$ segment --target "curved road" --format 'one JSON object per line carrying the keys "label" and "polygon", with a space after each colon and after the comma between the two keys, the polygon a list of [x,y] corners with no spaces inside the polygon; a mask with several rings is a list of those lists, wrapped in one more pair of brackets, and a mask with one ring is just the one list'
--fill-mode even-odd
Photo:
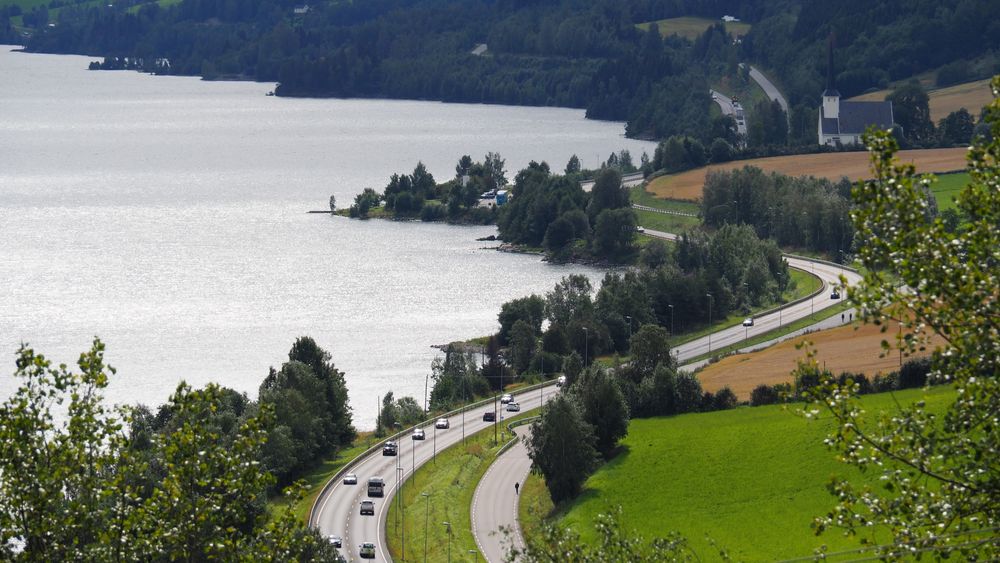
{"label": "curved road", "polygon": [[[462,415],[450,416],[450,428],[446,430],[435,430],[433,424],[422,425],[427,437],[422,441],[412,440],[409,431],[399,438],[398,456],[383,456],[379,450],[368,455],[348,471],[357,475],[357,485],[346,485],[340,480],[327,490],[317,501],[317,510],[310,522],[311,526],[318,528],[324,536],[336,535],[344,538],[341,553],[348,561],[359,561],[359,545],[364,542],[374,542],[376,546],[376,561],[391,561],[386,544],[386,526],[392,516],[392,501],[397,490],[397,471],[404,486],[413,486],[408,480],[413,470],[432,460],[436,452],[463,441]],[[382,477],[385,482],[385,497],[372,499],[375,503],[375,515],[360,516],[360,502],[367,499],[367,479],[377,476]],[[513,395],[524,411],[535,409],[556,392],[556,386],[552,385]],[[465,413],[464,426],[466,436],[490,427],[495,423],[482,421],[482,414],[488,410],[493,411],[494,406],[480,406]],[[499,418],[506,419],[508,413],[498,409],[503,406],[497,403]],[[422,490],[429,488],[427,483],[416,482]],[[505,424],[501,419],[499,431],[506,431]],[[406,553],[410,553],[410,544],[405,544]]]}
{"label": "curved road", "polygon": [[[397,474],[405,486],[412,486],[407,480],[415,469],[432,460],[436,450],[442,450],[463,440],[463,423],[461,414],[450,417],[451,429],[435,430],[432,424],[425,424],[426,441],[413,441],[408,432],[399,438],[399,456],[382,456],[380,450],[368,455],[349,470],[358,476],[358,485],[333,484],[317,501],[317,510],[310,523],[325,535],[343,536],[342,554],[349,561],[359,560],[358,547],[362,542],[375,542],[376,560],[389,561],[385,532],[397,486]],[[481,552],[488,561],[501,562],[504,554],[503,536],[494,532],[503,525],[515,531],[511,538],[517,546],[522,540],[517,524],[516,500],[512,490],[512,482],[522,482],[531,467],[523,443],[519,442],[498,459],[477,487],[473,511],[473,529]],[[831,265],[786,256],[789,265],[813,273],[823,280],[823,288],[815,297],[756,318],[754,327],[732,327],[676,347],[675,352],[679,363],[727,345],[734,344],[837,303],[829,298],[831,287],[838,284],[841,274],[848,278],[848,285],[853,285],[861,278],[856,273]],[[360,516],[359,503],[367,497],[367,479],[374,476],[382,477],[386,484],[384,497],[375,499],[375,516]],[[516,394],[515,399],[525,411],[536,409],[556,392],[555,385]],[[482,414],[493,406],[481,406],[466,412],[464,419],[464,430],[467,435],[489,427],[495,423],[482,421]],[[646,229],[645,234],[666,239],[675,239],[677,235]]]}
{"label": "curved road", "polygon": [[[523,483],[529,472],[531,464],[523,441],[503,454],[483,477],[475,492],[472,522],[477,543],[486,561],[496,563],[503,561],[511,545],[523,548],[524,542],[517,519],[517,500],[513,493],[513,482]],[[812,273],[821,279],[824,287],[813,297],[785,307],[778,311],[755,317],[753,327],[734,326],[678,346],[674,350],[679,364],[684,364],[688,360],[728,345],[737,344],[746,339],[775,329],[782,325],[805,317],[840,302],[829,298],[833,287],[841,285],[840,276],[845,276],[849,287],[861,281],[861,276],[855,272],[830,264],[806,260],[785,255],[785,259],[791,267]],[[644,234],[675,241],[677,235],[646,229]],[[492,512],[486,513],[476,506],[480,504],[493,507]],[[512,533],[506,539],[499,531],[502,527],[510,529]],[[841,290],[842,298],[846,292]]]}

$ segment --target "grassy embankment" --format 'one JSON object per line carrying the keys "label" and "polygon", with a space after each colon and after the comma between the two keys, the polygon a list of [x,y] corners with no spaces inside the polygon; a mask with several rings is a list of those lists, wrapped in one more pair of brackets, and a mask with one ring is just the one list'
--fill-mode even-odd
{"label": "grassy embankment", "polygon": [[637,217],[638,223],[641,227],[672,233],[680,233],[698,226],[701,222],[697,215],[701,208],[693,202],[668,200],[656,198],[641,186],[631,188],[630,195],[632,203],[658,209],[696,215],[694,216],[667,214],[644,210],[635,210]]}
{"label": "grassy embankment", "polygon": [[[448,529],[441,523],[450,522],[452,534],[450,541],[451,561],[460,562],[478,560],[478,549],[471,531],[470,507],[476,486],[494,459],[497,452],[512,436],[502,437],[499,444],[494,443],[494,431],[492,427],[468,437],[465,444],[457,444],[438,453],[436,462],[426,464],[417,471],[415,477],[402,486],[403,509],[402,530],[396,525],[395,512],[389,512],[387,527],[388,546],[394,559],[400,559],[402,542],[400,532],[405,531],[407,557],[411,560],[423,560],[426,528],[427,561],[446,561],[449,548]],[[510,422],[537,415],[533,412],[522,414],[504,421],[500,429],[505,431]],[[428,493],[428,497],[423,497],[421,493]]]}
{"label": "grassy embankment", "polygon": [[[334,457],[323,462],[300,477],[307,487],[305,496],[302,501],[293,506],[293,511],[303,522],[307,521],[311,507],[325,484],[331,477],[345,465],[374,444],[375,441],[370,432],[361,434],[350,447],[342,450]],[[282,510],[289,505],[292,499],[282,496],[270,498],[268,502],[272,510]]]}
{"label": "grassy embankment", "polygon": [[[631,421],[623,452],[589,478],[580,497],[552,514],[552,506],[540,477],[532,475],[522,489],[520,519],[526,534],[538,530],[543,516],[575,530],[588,542],[597,541],[592,524],[596,515],[621,505],[624,527],[650,540],[674,529],[685,536],[702,559],[712,559],[717,550],[707,538],[727,550],[734,560],[766,561],[811,555],[814,548],[825,544],[831,552],[859,547],[859,539],[845,538],[835,530],[815,538],[810,527],[813,518],[827,513],[836,502],[825,487],[834,474],[860,482],[877,483],[877,474],[865,474],[837,461],[822,443],[831,426],[828,418],[810,422],[788,411],[798,407],[777,405]],[[896,401],[905,405],[925,398],[932,409],[942,409],[953,393],[949,387],[938,387],[927,392],[915,390],[866,396],[863,401],[869,417],[893,409]]]}
{"label": "grassy embankment", "polygon": [[[674,34],[694,41],[711,26],[721,22],[721,19],[713,19],[697,17],[678,17],[636,24],[637,28],[647,31],[653,23],[657,24],[661,36],[666,37]],[[751,24],[743,22],[730,22],[725,24],[728,33],[739,36],[744,36],[751,30]]]}
{"label": "grassy embankment", "polygon": [[956,207],[954,199],[965,185],[969,182],[970,178],[969,173],[955,173],[939,175],[936,182],[932,185],[932,192],[937,200],[939,212],[948,209]]}

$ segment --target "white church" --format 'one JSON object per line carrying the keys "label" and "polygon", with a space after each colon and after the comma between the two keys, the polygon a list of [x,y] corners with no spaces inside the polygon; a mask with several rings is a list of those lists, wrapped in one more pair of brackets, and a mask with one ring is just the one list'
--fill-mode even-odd
{"label": "white church", "polygon": [[888,101],[843,101],[834,86],[833,71],[832,40],[828,50],[828,69],[827,86],[822,96],[823,100],[819,111],[818,122],[818,141],[820,145],[846,145],[862,143],[862,135],[870,125],[882,129],[890,129],[893,125],[893,116],[892,103]]}

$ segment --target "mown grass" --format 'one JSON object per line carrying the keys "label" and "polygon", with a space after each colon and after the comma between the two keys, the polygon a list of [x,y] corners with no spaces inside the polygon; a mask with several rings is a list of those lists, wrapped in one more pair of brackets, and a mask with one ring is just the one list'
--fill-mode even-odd
{"label": "mown grass", "polygon": [[[448,521],[451,525],[450,551],[452,562],[474,561],[479,558],[477,545],[471,531],[471,518],[470,509],[475,489],[501,446],[512,438],[509,434],[501,439],[499,444],[494,444],[494,429],[490,427],[467,438],[465,445],[459,443],[438,453],[436,462],[426,464],[417,471],[414,479],[405,483],[402,488],[403,516],[403,529],[395,525],[394,511],[388,514],[387,535],[388,546],[393,559],[401,560],[402,542],[401,532],[405,531],[405,547],[408,560],[423,560],[426,521],[427,561],[448,561],[449,540],[447,527],[441,523]],[[501,430],[505,431],[508,423],[535,415],[535,413],[525,413],[505,420]],[[428,493],[426,500],[421,493]]]}
{"label": "mown grass", "polygon": [[[721,23],[721,20],[696,17],[678,17],[637,24],[636,27],[645,31],[649,29],[652,23],[657,23],[661,36],[666,37],[675,34],[685,38],[693,40],[704,33],[709,27],[717,23]],[[725,24],[728,33],[743,36],[750,31],[751,25],[744,22],[730,22]]]}
{"label": "mown grass", "polygon": [[701,222],[699,218],[686,216],[660,213],[652,211],[635,209],[639,226],[646,228],[671,233],[678,234],[688,230],[699,226]]}
{"label": "mown grass", "polygon": [[[589,543],[597,540],[592,524],[598,514],[621,506],[624,527],[648,540],[674,530],[684,535],[703,560],[718,552],[711,542],[728,551],[734,560],[765,561],[812,555],[813,549],[825,544],[832,552],[857,547],[860,540],[845,537],[834,530],[816,538],[810,526],[813,518],[827,513],[836,502],[825,487],[832,476],[841,476],[859,483],[876,483],[877,473],[863,474],[839,461],[821,443],[832,426],[828,417],[810,421],[793,414],[798,405],[777,405],[631,421],[622,452],[588,479],[582,495],[550,516],[560,525],[572,527]],[[864,406],[869,415],[893,409],[896,401],[905,405],[925,398],[931,409],[942,409],[954,394],[950,388],[942,387],[928,391],[914,390],[865,397]],[[541,523],[536,516],[546,510],[545,500],[522,499],[521,512],[523,529],[531,534]],[[526,482],[523,496],[537,494],[539,478],[533,477]]]}
{"label": "mown grass", "polygon": [[939,212],[948,209],[956,207],[954,199],[970,180],[969,173],[954,173],[950,174],[937,175],[937,181],[932,186],[932,191],[937,201]]}
{"label": "mown grass", "polygon": [[637,186],[630,189],[630,199],[632,203],[649,207],[671,211],[695,214],[696,216],[700,211],[700,206],[696,203],[688,201],[674,200],[659,198],[645,189],[644,186]]}
{"label": "mown grass", "polygon": [[[307,522],[311,506],[328,480],[345,465],[370,447],[375,443],[368,432],[359,436],[351,447],[339,451],[334,458],[326,460],[300,478],[305,484],[307,488],[303,500],[293,506],[293,513],[304,522]],[[268,504],[272,510],[282,510],[290,504],[293,499],[280,495],[269,499]]]}

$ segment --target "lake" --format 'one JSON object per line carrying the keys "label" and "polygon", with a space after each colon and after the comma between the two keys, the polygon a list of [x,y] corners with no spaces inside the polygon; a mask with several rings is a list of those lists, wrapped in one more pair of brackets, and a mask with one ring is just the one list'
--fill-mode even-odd
{"label": "lake", "polygon": [[114,402],[161,404],[183,379],[198,387],[211,380],[254,396],[269,366],[280,366],[296,336],[309,335],[332,354],[335,365],[345,372],[357,427],[373,428],[378,397],[388,391],[423,399],[425,377],[437,352],[430,346],[495,332],[500,304],[514,298],[547,291],[565,275],[580,272],[598,280],[602,271],[576,265],[550,265],[535,256],[501,253],[477,239],[495,233],[495,227],[462,227],[414,222],[356,221],[306,212],[327,207],[330,194],[344,207],[366,186],[381,190],[392,173],[409,172],[421,160],[440,182],[450,178],[461,154],[480,160],[490,150],[506,158],[509,179],[531,160],[544,160],[560,171],[573,153],[591,168],[616,150],[653,153],[653,143],[624,139],[622,123],[587,121],[581,110],[381,100],[290,99],[265,96],[274,84],[202,81],[192,77],[156,77],[128,71],[88,72],[89,57],[24,54],[0,45],[0,361],[0,399],[16,389],[13,358],[19,343],[27,342],[53,360],[73,364],[96,334],[107,344],[107,362],[119,369],[106,394]]}

